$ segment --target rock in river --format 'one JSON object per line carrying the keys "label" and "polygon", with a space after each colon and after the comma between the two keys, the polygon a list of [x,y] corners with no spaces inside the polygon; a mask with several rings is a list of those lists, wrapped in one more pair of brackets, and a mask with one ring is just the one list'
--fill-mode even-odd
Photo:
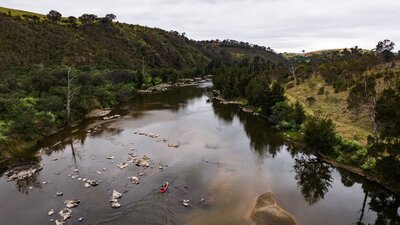
{"label": "rock in river", "polygon": [[72,212],[73,211],[67,208],[65,208],[63,209],[59,212],[59,214],[62,218],[63,222],[64,221],[68,220],[71,216]]}
{"label": "rock in river", "polygon": [[80,200],[67,200],[63,203],[65,204],[67,208],[74,208],[78,206],[80,202]]}
{"label": "rock in river", "polygon": [[272,192],[268,192],[258,197],[256,204],[251,213],[251,217],[256,223],[256,225],[297,225],[297,224],[293,217],[287,212],[278,206],[276,202],[275,198]]}
{"label": "rock in river", "polygon": [[110,198],[111,207],[114,208],[120,208],[121,206],[122,205],[118,202],[118,198],[119,200],[122,196],[122,194],[115,190],[113,190],[111,200]]}
{"label": "rock in river", "polygon": [[39,164],[41,165],[36,165],[25,167],[16,168],[15,170],[11,170],[7,172],[6,173],[6,174],[8,177],[7,181],[17,180],[22,180],[27,178],[31,178],[34,174],[43,169],[43,164]]}
{"label": "rock in river", "polygon": [[54,214],[54,210],[52,209],[48,212],[48,216],[50,216]]}

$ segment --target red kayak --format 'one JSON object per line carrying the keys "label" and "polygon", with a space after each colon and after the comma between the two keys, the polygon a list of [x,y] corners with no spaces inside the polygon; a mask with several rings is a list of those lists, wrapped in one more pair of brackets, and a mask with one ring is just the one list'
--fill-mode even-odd
{"label": "red kayak", "polygon": [[164,182],[161,187],[160,189],[160,193],[164,193],[168,188],[169,186],[169,182]]}

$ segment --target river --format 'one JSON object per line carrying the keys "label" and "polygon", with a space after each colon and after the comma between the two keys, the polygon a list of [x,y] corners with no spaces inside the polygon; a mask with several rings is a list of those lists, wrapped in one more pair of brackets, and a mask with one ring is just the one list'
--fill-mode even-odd
{"label": "river", "polygon": [[[143,95],[114,110],[121,118],[108,121],[91,120],[73,129],[61,132],[45,140],[41,149],[40,161],[45,167],[28,180],[8,181],[4,174],[0,179],[0,225],[52,224],[51,219],[60,219],[58,212],[63,209],[65,200],[80,199],[80,204],[72,210],[72,216],[65,224],[188,224],[192,225],[253,224],[250,213],[258,196],[269,191],[274,192],[278,205],[296,218],[299,225],[399,224],[399,199],[378,185],[319,161],[313,156],[302,153],[278,134],[263,120],[241,111],[237,106],[208,102],[202,90],[208,84],[177,88],[163,93]],[[130,163],[125,169],[119,169],[116,165],[129,160],[129,152],[141,156],[146,155],[153,161],[149,168],[139,167]],[[109,200],[114,189],[123,194],[120,200],[121,207],[117,209],[111,208]],[[100,185],[88,188],[84,186],[83,178],[101,180]],[[158,193],[162,181],[170,181],[170,186],[166,193]],[[158,137],[141,136],[138,132],[157,133]],[[138,176],[140,184],[134,184],[129,180],[130,176]],[[101,126],[102,132],[86,132],[96,126]],[[180,202],[185,199],[189,200],[190,207],[186,207]],[[50,216],[46,215],[51,208],[56,212]],[[63,196],[56,196],[56,192],[63,192]],[[178,148],[167,146],[179,144]],[[82,216],[83,222],[77,221]]]}

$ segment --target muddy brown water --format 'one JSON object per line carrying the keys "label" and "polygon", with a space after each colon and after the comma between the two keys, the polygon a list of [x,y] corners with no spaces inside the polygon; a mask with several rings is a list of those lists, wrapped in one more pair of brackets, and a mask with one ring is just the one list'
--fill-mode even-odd
{"label": "muddy brown water", "polygon": [[[72,209],[72,217],[66,224],[188,224],[192,225],[251,224],[250,213],[258,196],[270,190],[275,194],[278,204],[295,217],[299,224],[304,225],[399,224],[399,200],[381,187],[362,178],[334,168],[300,151],[288,143],[263,120],[241,111],[235,106],[206,101],[207,97],[203,93],[203,88],[210,84],[177,88],[164,93],[144,95],[125,105],[121,106],[112,113],[122,114],[122,118],[109,121],[91,120],[76,128],[59,133],[46,140],[42,147],[41,162],[45,167],[31,179],[8,182],[5,176],[0,177],[0,225],[53,224],[50,219],[59,219],[58,213],[63,207],[64,200],[77,199],[81,201],[78,207]],[[126,169],[119,169],[115,164],[128,161],[130,148],[135,148],[135,154],[149,156],[154,163],[147,169],[130,164]],[[123,193],[120,209],[111,209],[109,201],[113,189]],[[86,188],[84,182],[70,178],[75,175],[81,178],[101,180],[99,186]],[[140,184],[133,184],[128,180],[128,176],[136,176],[140,172],[147,174],[140,177]],[[97,134],[88,134],[87,130],[101,124],[105,131]],[[163,181],[169,181],[171,185],[165,194],[159,193],[159,188]],[[160,137],[152,138],[135,134],[135,132],[158,133]],[[190,199],[190,207],[186,208],[180,203],[184,199]],[[168,147],[168,143],[180,143],[179,149]],[[51,216],[46,215],[51,208],[56,212]],[[56,192],[63,192],[64,196],[56,197]],[[112,160],[106,158],[110,155],[116,157]],[[159,165],[163,165],[163,170],[158,169]],[[85,219],[78,223],[80,217]]]}

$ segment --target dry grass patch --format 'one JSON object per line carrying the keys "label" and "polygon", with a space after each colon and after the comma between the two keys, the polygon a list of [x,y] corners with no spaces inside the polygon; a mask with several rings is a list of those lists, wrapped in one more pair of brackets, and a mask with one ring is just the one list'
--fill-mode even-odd
{"label": "dry grass patch", "polygon": [[[367,110],[362,110],[356,115],[347,109],[347,103],[348,91],[335,93],[333,87],[327,85],[321,76],[315,76],[305,81],[286,90],[286,96],[290,102],[295,102],[297,98],[305,108],[305,110],[309,115],[313,115],[317,113],[321,113],[328,116],[334,121],[338,135],[353,140],[357,140],[363,145],[367,145],[367,138],[370,133],[371,123],[369,119]],[[308,100],[306,99],[310,97],[315,98],[315,103],[310,105]],[[319,89],[323,88],[323,94]],[[288,83],[288,86],[292,86],[293,84]]]}

